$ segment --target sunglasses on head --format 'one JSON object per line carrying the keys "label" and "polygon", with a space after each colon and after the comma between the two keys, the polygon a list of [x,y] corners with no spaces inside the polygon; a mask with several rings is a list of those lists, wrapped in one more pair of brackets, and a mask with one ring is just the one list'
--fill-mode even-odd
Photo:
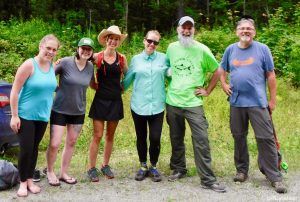
{"label": "sunglasses on head", "polygon": [[147,43],[151,44],[152,42],[154,45],[158,45],[159,43],[160,42],[156,41],[150,39],[144,39],[148,42]]}

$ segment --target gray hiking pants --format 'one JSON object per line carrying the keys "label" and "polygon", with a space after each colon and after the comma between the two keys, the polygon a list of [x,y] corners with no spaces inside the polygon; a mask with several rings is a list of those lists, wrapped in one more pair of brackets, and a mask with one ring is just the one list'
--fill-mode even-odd
{"label": "gray hiking pants", "polygon": [[170,161],[170,166],[171,170],[175,170],[183,173],[187,172],[186,166],[185,149],[184,139],[185,133],[185,121],[186,119],[191,129],[192,135],[192,140],[196,167],[201,180],[201,184],[210,185],[217,181],[211,168],[211,159],[209,143],[207,130],[208,128],[208,123],[205,116],[202,106],[197,107],[183,108],[176,107],[167,105],[167,122],[169,126],[170,132],[170,136],[172,149],[172,153]]}
{"label": "gray hiking pants", "polygon": [[258,163],[260,168],[264,173],[268,179],[272,182],[282,181],[282,176],[278,168],[278,158],[273,131],[273,126],[272,121],[267,108],[253,107],[234,107],[230,106],[230,126],[231,130],[234,140],[234,159],[237,172],[241,172],[247,174],[249,169],[249,156],[247,144],[247,139],[249,123],[249,120],[254,131],[258,149]]}

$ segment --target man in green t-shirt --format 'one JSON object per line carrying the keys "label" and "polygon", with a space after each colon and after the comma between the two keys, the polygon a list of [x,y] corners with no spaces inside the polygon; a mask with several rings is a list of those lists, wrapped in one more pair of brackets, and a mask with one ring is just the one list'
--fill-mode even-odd
{"label": "man in green t-shirt", "polygon": [[[211,167],[211,157],[207,131],[208,125],[203,108],[203,96],[208,96],[214,88],[219,78],[218,67],[219,65],[215,58],[208,47],[194,40],[194,20],[188,16],[184,16],[179,21],[177,29],[179,40],[170,44],[166,54],[171,70],[172,77],[168,87],[166,103],[167,103],[167,120],[170,130],[170,136],[172,148],[172,153],[170,163],[170,168],[174,171],[169,177],[169,181],[174,181],[185,176],[187,172],[186,166],[184,138],[185,134],[185,120],[187,120],[192,132],[192,140],[196,165],[198,173],[201,179],[201,186],[207,189],[211,189],[217,192],[226,192],[225,187],[218,183]],[[206,90],[203,86],[208,72],[214,73]]]}

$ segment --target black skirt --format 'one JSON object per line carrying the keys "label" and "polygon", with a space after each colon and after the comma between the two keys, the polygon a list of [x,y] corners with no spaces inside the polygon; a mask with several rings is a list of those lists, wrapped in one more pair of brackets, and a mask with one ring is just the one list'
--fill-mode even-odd
{"label": "black skirt", "polygon": [[124,118],[124,114],[123,105],[122,99],[118,100],[108,100],[102,99],[98,97],[95,97],[92,103],[89,113],[89,117],[93,119],[107,121],[116,121],[120,120]]}

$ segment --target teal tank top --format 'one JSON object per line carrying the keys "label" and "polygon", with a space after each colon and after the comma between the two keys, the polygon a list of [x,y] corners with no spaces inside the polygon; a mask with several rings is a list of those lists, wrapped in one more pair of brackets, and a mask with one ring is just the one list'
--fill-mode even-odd
{"label": "teal tank top", "polygon": [[51,63],[50,68],[48,72],[42,72],[39,66],[33,57],[32,60],[34,67],[34,71],[32,75],[27,79],[22,88],[19,94],[18,109],[18,113],[21,118],[28,120],[43,121],[48,122],[49,120],[51,110],[53,102],[53,95],[57,85],[57,83],[54,70]]}

